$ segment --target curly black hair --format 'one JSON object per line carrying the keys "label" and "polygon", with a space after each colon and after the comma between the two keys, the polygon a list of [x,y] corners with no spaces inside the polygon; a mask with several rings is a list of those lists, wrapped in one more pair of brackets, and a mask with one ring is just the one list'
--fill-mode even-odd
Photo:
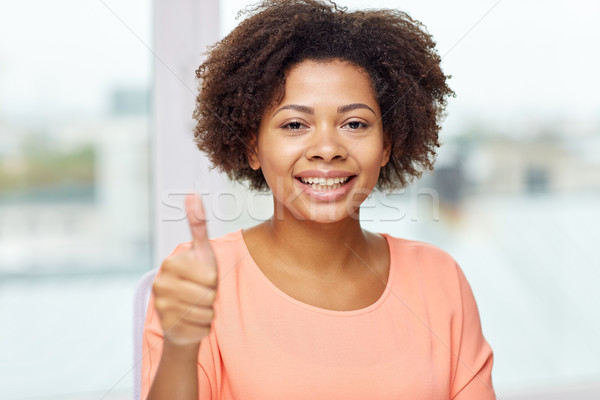
{"label": "curly black hair", "polygon": [[376,186],[380,189],[392,189],[404,186],[427,169],[432,169],[438,142],[439,124],[444,113],[447,96],[455,94],[446,84],[447,77],[441,70],[440,63],[441,59],[435,49],[435,43],[422,24],[403,12],[396,10],[370,10],[350,12],[332,2],[316,0],[267,0],[245,12],[249,15],[230,34],[209,49],[206,60],[195,72],[202,83],[193,115],[197,122],[194,135],[198,148],[206,153],[215,167],[227,173],[230,179],[249,183],[250,188],[260,190],[268,188],[261,171],[255,171],[249,166],[247,157],[253,137],[258,131],[264,111],[283,97],[286,71],[304,60],[326,61],[342,60],[360,67],[369,74],[382,114],[382,127],[391,144],[390,161],[382,169]]}

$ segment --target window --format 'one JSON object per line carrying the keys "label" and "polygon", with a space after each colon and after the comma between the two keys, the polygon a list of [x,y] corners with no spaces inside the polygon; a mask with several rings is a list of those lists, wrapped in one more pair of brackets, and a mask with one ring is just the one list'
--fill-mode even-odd
{"label": "window", "polygon": [[[133,287],[143,272],[157,266],[176,243],[189,239],[182,203],[184,194],[194,190],[206,194],[213,218],[208,231],[214,237],[268,217],[269,197],[251,194],[214,173],[191,143],[191,113],[197,86],[193,73],[206,46],[233,29],[237,11],[255,1],[230,0],[177,3],[155,2],[153,26],[150,2],[136,0],[88,2],[35,0],[0,4],[0,318],[6,322],[0,332],[1,398],[128,398],[131,390],[131,312]],[[459,97],[450,100],[436,172],[397,194],[375,194],[364,207],[365,228],[437,244],[453,255],[463,267],[478,300],[484,331],[496,353],[494,379],[498,396],[517,400],[553,394],[553,386],[568,387],[567,392],[598,397],[600,322],[595,305],[600,303],[598,292],[592,284],[600,279],[593,252],[600,214],[600,143],[599,104],[591,87],[600,61],[597,52],[589,51],[600,39],[597,4],[556,0],[539,5],[533,3],[483,2],[404,2],[402,8],[425,23],[437,41],[445,72],[454,75],[450,83]],[[351,8],[398,7],[397,0],[364,1],[340,1]],[[221,193],[234,193],[245,201],[240,213],[228,196]]]}
{"label": "window", "polygon": [[128,372],[131,362],[131,315],[133,287],[140,274],[151,268],[150,137],[151,52],[140,42],[151,43],[151,2],[138,0],[82,2],[67,0],[52,2],[37,0],[25,2],[3,2],[0,8],[0,318],[4,321],[0,339],[4,344],[0,357],[1,374],[0,399],[40,398],[99,397],[113,387],[116,394],[131,388],[131,378],[119,381]]}

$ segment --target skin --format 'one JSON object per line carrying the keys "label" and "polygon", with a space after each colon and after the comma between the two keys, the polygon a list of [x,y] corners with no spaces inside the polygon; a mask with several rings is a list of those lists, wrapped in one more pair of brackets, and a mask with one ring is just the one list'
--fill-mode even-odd
{"label": "skin", "polygon": [[[270,220],[244,232],[244,237],[254,259],[268,278],[283,291],[300,301],[323,308],[342,310],[358,309],[370,305],[378,299],[384,288],[389,266],[387,245],[382,237],[362,230],[358,217],[360,205],[374,188],[381,168],[389,159],[390,151],[381,124],[381,112],[367,74],[361,69],[343,61],[317,62],[308,60],[292,68],[286,76],[285,95],[281,102],[265,111],[249,162],[253,169],[260,168],[273,193],[275,215]],[[304,192],[296,177],[306,171],[333,171],[354,175],[350,189],[339,198],[321,201]]]}
{"label": "skin", "polygon": [[161,272],[157,277],[153,285],[154,305],[159,315],[164,335],[163,349],[158,369],[147,399],[198,399],[197,360],[201,340],[210,332],[210,324],[213,318],[212,305],[216,295],[217,273],[217,264],[208,239],[204,209],[199,196],[187,196],[186,205],[192,238],[192,248],[165,259],[161,267]]}
{"label": "skin", "polygon": [[[244,238],[254,260],[268,278],[285,293],[305,303],[332,310],[353,310],[366,307],[375,302],[384,291],[389,271],[389,251],[384,237],[362,230],[358,217],[360,205],[376,185],[381,167],[387,163],[391,151],[381,125],[381,112],[368,76],[362,69],[342,61],[318,62],[307,60],[292,68],[286,75],[285,95],[281,101],[265,111],[248,159],[252,168],[261,169],[274,195],[275,214],[271,219],[244,232]],[[193,240],[191,249],[166,259],[153,287],[156,309],[159,314],[164,334],[163,353],[148,399],[198,399],[197,358],[201,339],[208,334],[213,316],[212,305],[216,294],[217,264],[208,240],[201,201],[197,196],[189,196],[186,202]],[[346,184],[331,192],[314,189],[300,182],[298,175],[349,176]]]}

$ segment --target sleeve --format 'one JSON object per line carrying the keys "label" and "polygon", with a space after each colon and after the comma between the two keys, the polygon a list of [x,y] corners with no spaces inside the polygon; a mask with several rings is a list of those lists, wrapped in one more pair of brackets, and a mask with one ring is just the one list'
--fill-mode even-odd
{"label": "sleeve", "polygon": [[[159,365],[163,347],[163,333],[159,317],[154,307],[154,296],[151,294],[148,304],[148,308],[144,327],[142,343],[142,358],[141,362],[142,366],[141,381],[141,399],[146,399],[148,395]],[[211,389],[211,385],[203,366],[198,363],[199,399],[207,400],[212,398]],[[181,244],[170,255],[174,254],[184,249],[187,244]],[[207,340],[203,340],[201,347],[206,346],[210,346]]]}
{"label": "sleeve", "polygon": [[154,309],[154,299],[152,295],[149,300],[149,303],[143,335],[142,350],[142,367],[141,398],[146,399],[149,393],[150,388],[159,364],[162,352],[163,335],[159,320]]}
{"label": "sleeve", "polygon": [[461,312],[452,325],[452,366],[453,374],[451,378],[450,399],[455,400],[495,400],[496,396],[493,388],[491,375],[493,360],[493,352],[483,336],[478,309],[470,286],[460,267],[456,266],[458,277],[462,308]]}

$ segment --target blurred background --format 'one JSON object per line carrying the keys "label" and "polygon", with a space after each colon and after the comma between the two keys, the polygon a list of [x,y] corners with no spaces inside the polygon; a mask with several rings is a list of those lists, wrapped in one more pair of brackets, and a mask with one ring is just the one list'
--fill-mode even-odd
{"label": "blurred background", "polygon": [[[197,84],[193,75],[207,44],[225,35],[236,25],[236,13],[249,2],[231,0],[211,1],[29,1],[0,3],[0,343],[0,399],[130,399],[133,385],[133,292],[138,279],[157,266],[174,244],[189,237],[180,208],[185,192],[204,192],[213,236],[249,226],[270,216],[270,197],[253,194],[212,172],[191,144],[191,113]],[[424,23],[437,41],[444,68],[458,97],[449,101],[436,170],[404,190],[389,194],[374,193],[360,215],[368,229],[436,244],[452,254],[465,271],[478,301],[484,332],[495,352],[494,380],[499,399],[559,398],[552,393],[572,393],[571,398],[600,398],[600,290],[600,263],[594,249],[600,233],[600,76],[600,53],[594,50],[600,41],[600,3],[593,1],[395,1],[341,1],[350,8],[400,8]]]}

